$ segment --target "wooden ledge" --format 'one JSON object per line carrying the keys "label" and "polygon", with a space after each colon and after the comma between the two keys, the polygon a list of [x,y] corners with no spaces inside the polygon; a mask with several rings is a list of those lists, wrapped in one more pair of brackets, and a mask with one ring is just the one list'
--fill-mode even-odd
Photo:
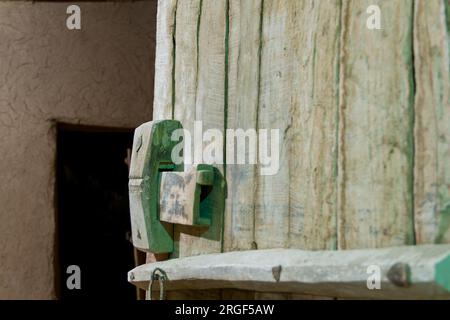
{"label": "wooden ledge", "polygon": [[[242,251],[196,256],[146,264],[137,267],[128,273],[128,281],[144,289],[148,289],[150,276],[156,267],[164,270],[168,279],[164,284],[165,290],[174,290],[187,289],[194,290],[228,288],[266,292],[284,292],[344,298],[417,299],[450,299],[450,245],[428,245],[420,246],[399,247],[380,249],[337,251],[306,251],[291,249],[281,249]],[[369,290],[367,285],[369,277],[373,278],[379,269],[381,277],[381,289]],[[153,289],[158,290],[157,280]]]}

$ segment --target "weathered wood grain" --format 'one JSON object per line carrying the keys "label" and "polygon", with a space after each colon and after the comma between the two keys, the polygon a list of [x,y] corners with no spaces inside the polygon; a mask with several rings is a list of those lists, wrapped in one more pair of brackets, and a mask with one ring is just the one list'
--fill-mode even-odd
{"label": "weathered wood grain", "polygon": [[432,1],[415,1],[414,39],[416,86],[415,117],[415,214],[416,239],[418,244],[431,243],[450,243],[450,57],[449,53],[450,41],[450,3],[445,0],[434,0]]}
{"label": "weathered wood grain", "polygon": [[[257,129],[260,64],[260,47],[261,17],[263,0],[250,0],[246,1],[232,0],[230,5],[229,63],[228,109],[227,116],[227,129],[241,129],[245,131],[249,129]],[[255,165],[256,161],[250,161],[249,152],[250,138],[246,138],[248,142],[245,154],[245,164],[237,164],[237,154],[227,154],[227,168],[228,196],[226,204],[224,242],[225,251],[251,249],[254,241],[254,232],[256,177],[257,171]],[[237,139],[227,138],[227,144],[237,145]],[[234,158],[230,162],[230,157]]]}
{"label": "weathered wood grain", "polygon": [[[198,42],[198,27],[201,17],[202,0],[178,0],[176,22],[177,27],[176,29],[175,46],[176,50],[174,79],[175,87],[174,118],[178,120],[182,123],[184,129],[188,130],[193,137],[193,132],[195,117],[199,62],[198,55],[199,51]],[[193,140],[192,145],[187,147],[193,148]]]}
{"label": "weathered wood grain", "polygon": [[[295,32],[293,23],[294,13],[298,4],[296,1],[287,1],[276,0],[272,1],[264,1],[262,20],[262,40],[260,76],[260,90],[258,119],[257,126],[258,130],[265,129],[279,129],[279,171],[274,175],[260,176],[261,165],[258,165],[257,184],[257,194],[255,200],[255,241],[258,249],[282,247],[287,247],[289,235],[289,188],[290,182],[289,161],[291,138],[292,138],[290,128],[292,124],[292,118],[288,111],[291,105],[292,84],[294,69],[294,65],[291,46],[293,41],[292,36]],[[261,143],[257,149],[261,150]],[[268,141],[267,146],[271,146]]]}
{"label": "weathered wood grain", "polygon": [[[202,120],[204,130],[211,129],[218,129],[224,132],[225,116],[225,98],[226,66],[225,66],[227,50],[227,32],[228,0],[217,0],[215,1],[203,1],[201,18],[199,26],[198,38],[199,48],[198,79],[196,103],[196,120]],[[217,165],[218,169],[223,169],[223,165]]]}
{"label": "weathered wood grain", "polygon": [[337,96],[340,12],[340,1],[334,1],[321,4],[314,1],[266,1],[264,5],[262,20],[262,51],[258,129],[274,128],[280,131],[280,171],[272,176],[258,176],[256,207],[256,241],[259,248],[290,247],[314,249],[336,248],[336,147],[338,94]]}
{"label": "weathered wood grain", "polygon": [[155,69],[154,99],[153,112],[153,120],[158,120],[173,119],[173,95],[174,91],[173,84],[174,59],[175,51],[174,43],[175,23],[175,17],[177,0],[158,0],[157,27],[156,46]]}
{"label": "weathered wood grain", "polygon": [[[261,36],[260,95],[256,128],[261,129],[271,128],[280,130],[280,170],[275,176],[261,176],[257,169],[257,187],[255,232],[257,248],[290,247],[308,249],[331,249],[336,247],[336,204],[335,181],[337,113],[337,92],[336,85],[339,47],[338,40],[340,7],[338,1],[325,3],[310,1],[264,1]],[[270,293],[270,299],[295,299],[294,295]],[[268,295],[258,293],[256,299],[262,299]]]}
{"label": "weathered wood grain", "polygon": [[[340,82],[339,168],[339,247],[380,246],[412,242],[411,220],[412,204],[412,165],[415,160],[415,218],[418,243],[445,242],[449,239],[449,215],[448,122],[449,87],[448,30],[448,1],[416,1],[414,28],[412,28],[412,1],[376,2],[382,9],[382,30],[368,30],[365,25],[367,17],[365,10],[372,2],[343,1],[341,43],[341,79],[336,79],[336,64],[340,10],[338,0],[331,6],[310,1],[288,2],[267,1],[263,10],[263,0],[241,2],[233,0],[230,4],[229,93],[228,128],[281,128],[281,171],[274,177],[257,177],[258,168],[251,166],[230,166],[226,176],[231,183],[226,218],[226,249],[250,248],[254,239],[260,247],[285,246],[311,248],[332,248],[334,244],[335,142],[336,115],[333,106],[336,101],[337,80]],[[224,108],[225,2],[179,1],[159,1],[154,119],[171,118],[173,104],[175,117],[183,121],[184,127],[191,130],[194,119],[204,120],[204,128],[223,127]],[[415,156],[412,144],[412,98],[414,82],[412,78],[412,29],[414,34],[417,95],[415,105]],[[206,14],[201,24],[203,11],[222,15],[216,24],[213,14]],[[265,233],[271,233],[270,243],[265,242]],[[255,231],[253,210],[257,215]],[[175,16],[178,6],[182,13]],[[247,194],[241,191],[257,189]]]}
{"label": "weathered wood grain", "polygon": [[[413,1],[408,0],[386,1],[365,0],[361,1],[347,1],[343,1],[341,45],[340,85],[339,156],[338,241],[340,249],[382,247],[414,243],[413,228],[413,120],[414,86],[412,56],[412,27]],[[382,30],[369,30],[366,26],[368,15],[365,10],[373,3],[380,6],[382,14]]]}
{"label": "weathered wood grain", "polygon": [[[175,85],[174,104],[174,118],[178,120],[182,123],[184,129],[189,131],[191,137],[194,137],[194,122],[196,119],[196,102],[198,79],[199,57],[199,35],[198,31],[200,20],[202,13],[202,1],[198,1],[178,0],[179,12],[177,8],[176,20],[177,24],[175,42],[176,53],[174,57],[175,61],[175,69],[173,75]],[[175,225],[174,230],[174,251],[170,257],[178,257],[184,246],[189,245],[180,240],[180,233],[187,227]],[[189,152],[193,152],[194,142],[192,138],[191,144],[185,144],[185,148],[191,148]],[[184,170],[189,170],[190,164],[186,164]],[[192,232],[196,231],[193,228]]]}
{"label": "weathered wood grain", "polygon": [[[199,5],[201,9],[198,13],[194,7],[189,7],[189,15],[198,22],[197,32],[183,35],[190,38],[184,39],[182,43],[189,44],[188,49],[182,51],[186,55],[186,60],[195,59],[196,75],[187,80],[196,79],[195,105],[192,104],[193,100],[191,92],[185,91],[176,94],[175,101],[183,101],[183,99],[178,100],[178,94],[187,95],[187,105],[181,107],[182,111],[176,113],[175,119],[180,120],[186,129],[192,128],[195,120],[203,122],[203,131],[213,128],[224,132],[225,114],[225,65],[227,18],[227,0],[219,0],[215,1],[201,1]],[[210,233],[215,233],[218,228],[201,228],[176,225],[174,232],[175,250],[171,257],[181,257],[222,251],[222,235],[218,241],[217,236]],[[186,77],[178,74],[183,71],[175,69],[175,79],[182,79]],[[189,24],[193,22],[189,19],[177,19],[177,21],[184,21]],[[218,168],[223,172],[223,164],[217,164]],[[184,13],[177,10],[177,16]],[[178,25],[176,29],[185,27],[182,25]],[[197,43],[196,50],[191,47]],[[186,27],[193,30],[192,25]],[[191,134],[194,139],[194,134],[192,130]],[[189,89],[193,88],[189,83]],[[176,59],[180,58],[177,53]]]}
{"label": "weathered wood grain", "polygon": [[292,30],[288,31],[291,37],[286,50],[292,52],[292,56],[288,57],[293,63],[292,83],[290,97],[281,108],[281,112],[290,117],[288,127],[284,129],[288,140],[288,168],[290,179],[288,189],[283,191],[289,194],[289,219],[289,247],[315,250],[336,248],[336,216],[337,146],[339,59],[340,17],[340,1],[293,1],[292,16]]}
{"label": "weathered wood grain", "polygon": [[[450,295],[450,245],[427,245],[423,246],[410,246],[375,249],[331,251],[306,251],[294,249],[278,249],[239,251],[176,259],[139,266],[128,273],[129,281],[143,288],[147,288],[150,276],[156,267],[164,270],[168,278],[164,285],[165,289],[169,291],[183,289],[207,290],[211,289],[226,288],[264,292],[293,293],[315,296],[327,295],[346,298],[405,299],[448,299]],[[380,290],[370,290],[367,284],[372,284],[370,275],[379,275]],[[290,298],[286,295],[271,294],[271,298]]]}
{"label": "weathered wood grain", "polygon": [[[176,117],[193,136],[194,120],[203,120],[203,129],[274,129],[280,129],[280,171],[274,176],[260,176],[261,165],[227,165],[228,195],[225,220],[224,251],[258,248],[344,249],[383,247],[419,243],[445,243],[450,241],[450,60],[449,52],[450,8],[449,0],[398,0],[394,1],[368,0],[355,1],[237,0],[159,0],[154,119]],[[221,241],[212,240],[206,229],[175,226],[176,248],[172,258],[222,251]],[[366,27],[367,7],[375,4],[381,8],[382,30],[370,30]],[[255,297],[293,298],[287,293],[258,293]],[[214,296],[232,296],[217,291]]]}
{"label": "weathered wood grain", "polygon": [[[198,29],[201,16],[202,0],[178,0],[175,21],[176,21],[175,40],[175,54],[173,58],[175,67],[173,74],[174,90],[174,119],[178,120],[182,123],[183,129],[188,130],[193,138],[196,105],[196,101],[198,80],[198,68],[199,61],[198,57],[199,49]],[[190,145],[185,144],[185,148],[190,148],[192,153],[194,145],[192,138]],[[179,231],[175,231],[175,240],[179,242]],[[189,170],[191,165],[185,165],[185,170]],[[176,244],[175,249],[180,248]],[[175,256],[179,255],[176,251]]]}

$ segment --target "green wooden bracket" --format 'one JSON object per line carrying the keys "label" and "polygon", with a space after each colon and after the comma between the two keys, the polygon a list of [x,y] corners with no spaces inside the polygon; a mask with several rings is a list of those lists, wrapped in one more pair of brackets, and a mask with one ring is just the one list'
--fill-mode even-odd
{"label": "green wooden bracket", "polygon": [[184,172],[162,172],[160,195],[160,220],[165,222],[193,226],[211,226],[214,213],[219,214],[223,212],[225,197],[225,181],[221,173],[214,166],[203,164],[192,167]]}
{"label": "green wooden bracket", "polygon": [[212,225],[214,218],[221,217],[224,213],[226,193],[226,185],[225,180],[221,172],[216,168],[210,165],[201,164],[197,166],[197,193],[195,200],[194,213],[199,213],[195,216],[196,218],[194,224],[199,225]]}
{"label": "green wooden bracket", "polygon": [[435,281],[449,292],[450,292],[450,255],[449,255],[444,259],[435,265]]}
{"label": "green wooden bracket", "polygon": [[130,207],[133,243],[136,248],[153,253],[169,253],[174,251],[173,230],[173,224],[180,224],[203,227],[207,227],[215,234],[221,233],[226,194],[226,185],[224,177],[218,169],[210,165],[202,164],[190,167],[186,172],[182,165],[175,165],[171,158],[172,149],[180,142],[171,140],[172,132],[183,127],[178,121],[170,120],[145,123],[136,129],[131,160],[129,183]]}
{"label": "green wooden bracket", "polygon": [[183,127],[178,121],[168,120],[149,122],[138,127],[135,131],[130,169],[129,182],[130,209],[133,243],[136,248],[146,251],[156,253],[173,252],[173,226],[159,221],[159,192],[161,172],[168,171],[183,171],[183,166],[174,164],[171,159],[171,154],[173,147],[179,142],[171,140],[172,132]]}

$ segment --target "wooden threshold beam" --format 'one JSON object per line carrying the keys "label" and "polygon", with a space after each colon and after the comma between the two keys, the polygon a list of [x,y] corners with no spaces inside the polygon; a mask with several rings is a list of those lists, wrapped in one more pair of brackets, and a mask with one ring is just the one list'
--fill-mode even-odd
{"label": "wooden threshold beam", "polygon": [[[329,296],[341,298],[374,299],[450,299],[450,245],[426,245],[362,250],[332,251],[305,251],[293,249],[280,249],[241,251],[188,257],[146,264],[137,267],[128,273],[129,282],[147,290],[152,272],[158,267],[166,273],[168,279],[164,284],[165,290],[179,290],[184,289],[197,290],[227,288],[265,292],[286,292],[322,296]],[[368,289],[368,281],[370,287],[375,286],[378,273],[380,289]],[[154,289],[158,290],[158,281],[155,281]]]}

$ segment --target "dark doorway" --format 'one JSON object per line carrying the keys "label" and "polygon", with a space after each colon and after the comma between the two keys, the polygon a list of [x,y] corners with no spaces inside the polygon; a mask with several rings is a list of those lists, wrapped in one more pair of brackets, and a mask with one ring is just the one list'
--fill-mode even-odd
{"label": "dark doorway", "polygon": [[[127,272],[134,267],[133,247],[128,237],[130,229],[128,194],[128,182],[127,149],[131,148],[133,136],[132,130],[121,130],[63,125],[59,125],[57,141],[57,207],[58,243],[59,295],[61,299],[83,298],[90,299],[136,299],[136,290],[127,280]],[[79,266],[81,273],[81,289],[68,289],[66,283],[69,276],[66,272],[69,265]]]}

